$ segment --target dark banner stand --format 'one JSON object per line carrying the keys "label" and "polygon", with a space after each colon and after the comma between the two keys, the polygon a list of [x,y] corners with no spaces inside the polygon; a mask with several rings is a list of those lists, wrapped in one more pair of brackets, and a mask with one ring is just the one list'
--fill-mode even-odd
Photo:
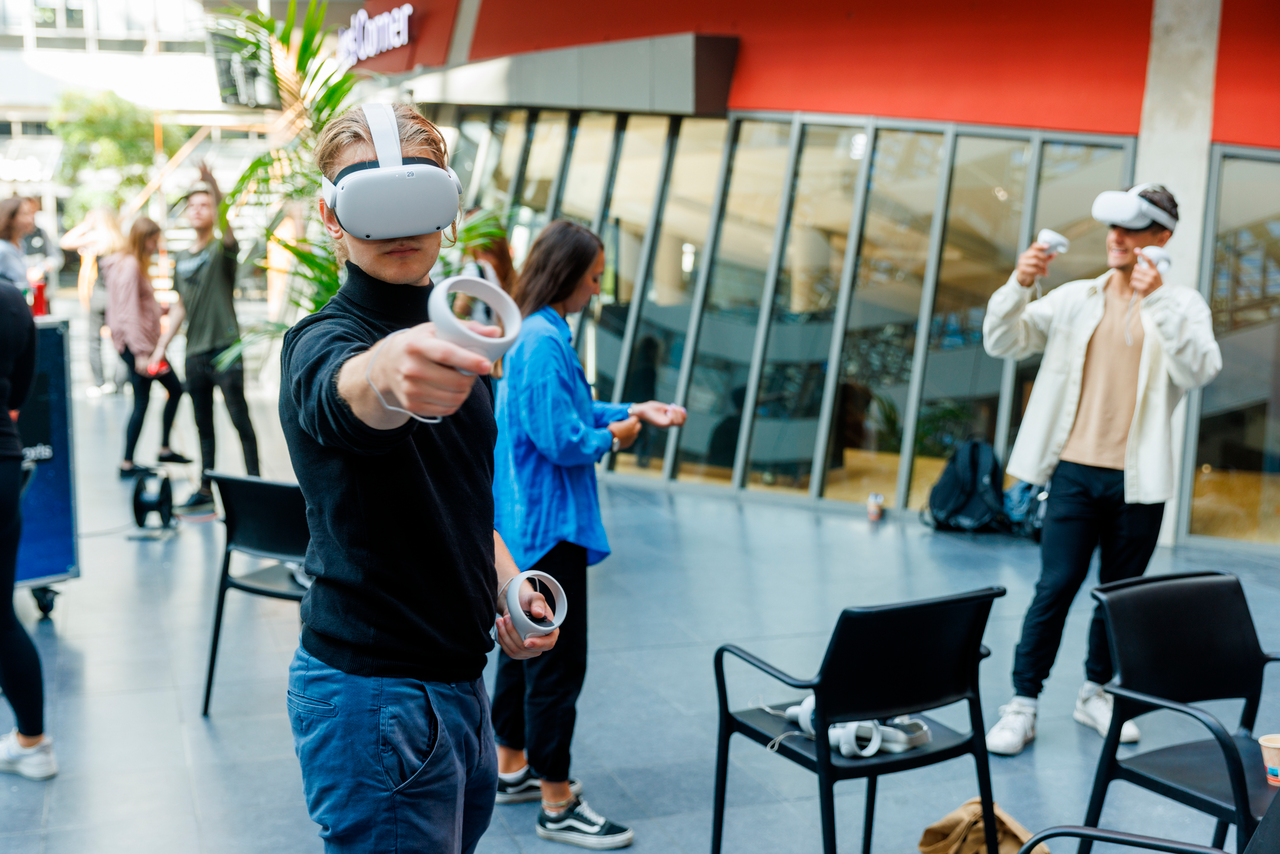
{"label": "dark banner stand", "polygon": [[68,351],[69,330],[67,319],[36,318],[38,341],[38,356],[36,376],[30,396],[20,413],[18,427],[24,446],[24,466],[26,477],[22,502],[23,526],[18,555],[16,585],[30,587],[42,614],[50,614],[56,593],[47,585],[79,576],[75,492],[71,392]]}

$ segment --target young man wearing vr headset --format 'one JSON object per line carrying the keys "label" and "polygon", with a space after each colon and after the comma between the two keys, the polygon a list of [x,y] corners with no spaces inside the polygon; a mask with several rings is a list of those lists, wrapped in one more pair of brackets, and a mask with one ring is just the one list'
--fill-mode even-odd
{"label": "young man wearing vr headset", "polygon": [[[315,578],[303,601],[301,642],[290,669],[288,706],[308,807],[329,852],[384,854],[473,852],[490,821],[497,787],[496,749],[482,673],[495,627],[497,642],[511,659],[528,659],[554,646],[558,632],[522,641],[497,593],[519,573],[494,526],[493,451],[497,432],[488,359],[438,337],[428,314],[431,269],[441,248],[441,234],[456,218],[460,188],[447,163],[447,147],[437,128],[410,107],[370,104],[352,109],[324,127],[315,155],[325,180],[320,210],[325,229],[346,259],[347,281],[324,309],[300,321],[284,338],[280,418],[306,504],[311,535],[305,570]],[[550,615],[546,601],[525,584],[519,605],[537,620]],[[498,329],[475,325],[474,330],[493,336]]]}
{"label": "young man wearing vr headset", "polygon": [[[1185,392],[1210,382],[1222,367],[1208,306],[1196,290],[1164,284],[1157,263],[1178,221],[1176,201],[1163,186],[1147,184],[1125,192],[1105,191],[1094,201],[1092,216],[1107,225],[1107,272],[1095,279],[1069,282],[1032,302],[1032,286],[1046,273],[1052,256],[1044,243],[1033,243],[1019,258],[1010,280],[991,297],[984,323],[984,346],[992,357],[1015,358],[1044,354],[1007,468],[1009,474],[1034,484],[1051,483],[1042,535],[1042,569],[1016,651],[1013,675],[1015,695],[986,737],[989,752],[1014,756],[1034,739],[1038,696],[1056,657],[1068,611],[1087,574],[1094,549],[1100,547],[1100,584],[1142,575],[1156,545],[1164,510],[1173,488],[1172,413]],[[1114,675],[1102,615],[1096,608],[1089,631],[1084,681],[1072,717],[1106,736],[1112,718],[1112,697],[1101,687]],[[1125,722],[1120,740],[1133,743],[1140,738],[1135,723]]]}

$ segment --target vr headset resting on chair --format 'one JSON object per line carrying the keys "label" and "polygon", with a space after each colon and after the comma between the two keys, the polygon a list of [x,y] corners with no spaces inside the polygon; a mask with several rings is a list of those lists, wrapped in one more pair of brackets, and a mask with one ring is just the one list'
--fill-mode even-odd
{"label": "vr headset resting on chair", "polygon": [[323,199],[345,232],[360,239],[373,240],[414,236],[442,231],[457,217],[462,186],[453,170],[427,157],[403,157],[393,106],[371,102],[362,106],[378,160],[354,163],[341,170],[331,182],[326,176],[322,180]]}

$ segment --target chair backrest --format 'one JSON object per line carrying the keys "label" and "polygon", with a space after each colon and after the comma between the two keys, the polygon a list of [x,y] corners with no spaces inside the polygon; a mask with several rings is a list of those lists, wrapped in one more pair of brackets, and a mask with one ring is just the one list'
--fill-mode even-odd
{"label": "chair backrest", "polygon": [[1272,854],[1280,850],[1280,795],[1273,798],[1272,803],[1263,817],[1245,849],[1244,854]]}
{"label": "chair backrest", "polygon": [[227,540],[226,548],[267,558],[302,563],[309,541],[305,499],[298,485],[268,481],[254,477],[241,477],[213,473],[209,476],[217,487],[224,509]]}
{"label": "chair backrest", "polygon": [[981,657],[981,642],[993,600],[1005,594],[1003,587],[992,587],[947,597],[885,606],[845,609],[839,618],[820,671],[815,696],[827,721],[879,719],[935,708],[977,695],[978,663]]}
{"label": "chair backrest", "polygon": [[1260,691],[1265,659],[1240,582],[1234,575],[1212,572],[1144,577],[1099,586],[1092,594],[1100,602],[1106,622],[1112,658],[1120,686],[1182,703],[1216,699],[1256,697]]}

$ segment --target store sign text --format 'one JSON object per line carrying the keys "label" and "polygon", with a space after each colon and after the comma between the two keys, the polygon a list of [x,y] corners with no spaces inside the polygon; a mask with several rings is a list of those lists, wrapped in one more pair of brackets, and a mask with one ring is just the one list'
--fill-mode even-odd
{"label": "store sign text", "polygon": [[371,17],[362,9],[350,17],[351,27],[338,31],[338,60],[344,65],[351,65],[358,61],[368,59],[388,51],[407,45],[409,41],[409,20],[414,11],[412,5],[405,4]]}

